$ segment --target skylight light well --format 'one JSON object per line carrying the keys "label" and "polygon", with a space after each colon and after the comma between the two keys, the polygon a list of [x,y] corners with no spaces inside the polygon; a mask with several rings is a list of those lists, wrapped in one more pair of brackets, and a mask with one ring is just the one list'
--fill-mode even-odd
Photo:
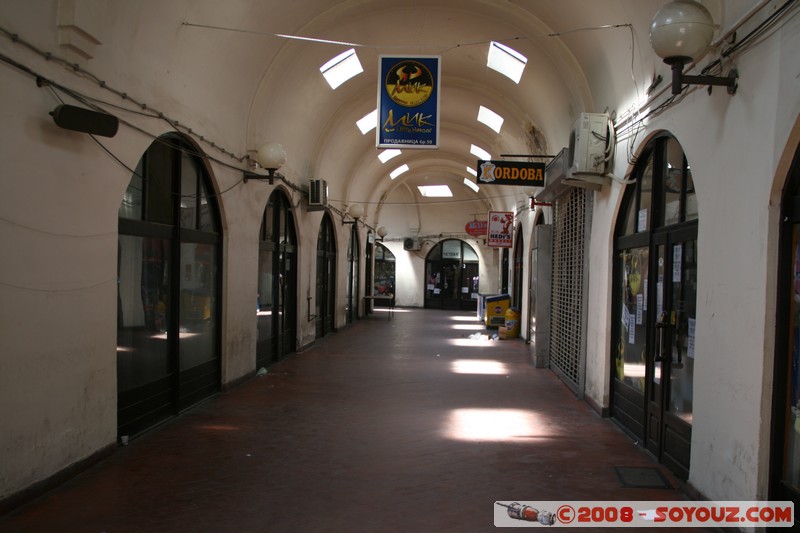
{"label": "skylight light well", "polygon": [[497,133],[500,133],[501,127],[505,119],[493,111],[483,106],[479,106],[479,108],[477,120],[489,127]]}
{"label": "skylight light well", "polygon": [[527,62],[527,58],[518,52],[507,46],[496,42],[491,42],[487,60],[487,66],[508,77],[516,83],[519,83],[523,72]]}
{"label": "skylight light well", "polygon": [[472,144],[469,152],[477,157],[481,160],[491,160],[491,155],[486,151],[476,145]]}
{"label": "skylight light well", "polygon": [[453,195],[451,189],[446,185],[431,185],[427,186],[418,186],[418,189],[423,197],[452,197]]}
{"label": "skylight light well", "polygon": [[475,192],[479,192],[479,186],[468,178],[464,178],[463,183]]}
{"label": "skylight light well", "polygon": [[363,72],[363,68],[354,49],[351,48],[345,52],[333,58],[319,69],[332,88],[335,89],[351,78],[360,73]]}
{"label": "skylight light well", "polygon": [[393,158],[400,155],[402,152],[398,149],[387,149],[378,154],[378,158],[382,164]]}
{"label": "skylight light well", "polygon": [[409,168],[407,164],[403,164],[403,165],[399,167],[390,173],[390,178],[393,180],[400,175],[408,171],[410,169]]}
{"label": "skylight light well", "polygon": [[359,129],[363,135],[377,127],[377,108],[357,121],[356,124]]}

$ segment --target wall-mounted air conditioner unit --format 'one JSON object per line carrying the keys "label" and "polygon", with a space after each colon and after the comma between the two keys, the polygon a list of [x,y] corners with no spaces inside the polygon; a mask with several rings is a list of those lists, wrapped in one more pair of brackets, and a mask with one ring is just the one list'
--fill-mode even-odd
{"label": "wall-mounted air conditioner unit", "polygon": [[421,249],[421,243],[419,239],[411,238],[405,238],[403,244],[404,250],[409,251],[417,251]]}
{"label": "wall-mounted air conditioner unit", "polygon": [[614,148],[607,145],[615,141],[610,139],[609,118],[607,114],[597,113],[582,113],[572,126],[569,142],[569,171],[570,177],[576,177],[580,174],[604,175],[606,171],[606,157],[607,151]]}
{"label": "wall-mounted air conditioner unit", "polygon": [[572,174],[570,148],[565,147],[548,163],[545,169],[545,186],[535,197],[536,202],[550,203],[574,187],[596,190],[600,190],[603,184],[607,183],[609,178],[600,175],[582,174]]}
{"label": "wall-mounted air conditioner unit", "polygon": [[310,182],[308,205],[308,210],[311,211],[323,210],[327,206],[328,198],[328,189],[326,181],[321,179],[312,179]]}

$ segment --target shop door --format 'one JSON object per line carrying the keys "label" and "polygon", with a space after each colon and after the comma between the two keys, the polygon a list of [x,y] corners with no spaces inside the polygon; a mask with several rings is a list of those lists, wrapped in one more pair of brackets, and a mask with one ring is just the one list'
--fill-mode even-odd
{"label": "shop door", "polygon": [[334,331],[335,321],[334,317],[336,272],[335,268],[336,258],[335,242],[332,223],[327,213],[323,218],[318,239],[317,254],[316,297],[316,338],[321,338]]}
{"label": "shop door", "polygon": [[650,266],[651,272],[649,279],[656,282],[649,289],[649,297],[655,308],[648,321],[649,337],[652,341],[652,362],[648,370],[648,394],[646,444],[649,450],[682,479],[687,479],[689,470],[693,404],[693,382],[697,268],[697,225],[654,235],[654,252]]}
{"label": "shop door", "polygon": [[274,322],[275,338],[275,349],[278,359],[282,358],[296,350],[296,315],[297,315],[295,294],[296,290],[296,274],[294,269],[295,263],[296,249],[294,245],[283,243],[280,247],[277,269],[279,273],[276,290],[276,314]]}
{"label": "shop door", "polygon": [[477,297],[479,286],[479,263],[463,263],[461,270],[462,274],[461,279],[461,283],[459,291],[461,298],[460,309],[465,310],[475,310],[477,307]]}
{"label": "shop door", "polygon": [[439,260],[427,262],[427,274],[426,307],[453,310],[460,309],[460,261],[456,260]]}

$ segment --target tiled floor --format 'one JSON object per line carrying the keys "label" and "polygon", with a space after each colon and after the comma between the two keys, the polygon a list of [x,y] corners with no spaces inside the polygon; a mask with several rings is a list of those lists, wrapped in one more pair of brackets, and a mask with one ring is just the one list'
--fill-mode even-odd
{"label": "tiled floor", "polygon": [[392,321],[378,311],[269,369],[268,373],[220,395],[122,447],[109,458],[43,498],[0,520],[0,532],[110,532],[437,531],[494,531],[495,502],[591,500],[684,500],[679,489],[630,489],[622,485],[613,467],[658,466],[609,420],[601,419],[586,403],[577,399],[551,371],[531,367],[528,347],[523,340],[477,341],[468,337],[483,328],[472,313],[397,308]]}

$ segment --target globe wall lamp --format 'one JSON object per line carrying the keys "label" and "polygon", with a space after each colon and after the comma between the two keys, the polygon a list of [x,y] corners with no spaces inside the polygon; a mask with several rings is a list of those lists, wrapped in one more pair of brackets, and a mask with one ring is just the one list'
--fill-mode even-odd
{"label": "globe wall lamp", "polygon": [[675,0],[663,6],[656,14],[650,26],[650,41],[655,53],[672,67],[672,95],[682,94],[683,85],[689,84],[727,87],[728,94],[735,94],[737,88],[738,72],[733,68],[726,77],[702,75],[683,75],[683,67],[701,57],[710,44],[716,27],[710,14],[704,6],[693,0]]}
{"label": "globe wall lamp", "polygon": [[255,158],[257,166],[267,170],[268,174],[267,176],[250,172],[244,172],[243,179],[246,184],[248,180],[267,180],[271,186],[277,170],[286,162],[286,153],[282,145],[275,143],[269,143],[260,147],[257,152]]}
{"label": "globe wall lamp", "polygon": [[377,228],[376,233],[380,238],[382,242],[384,238],[388,233],[388,231],[385,227],[381,226]]}
{"label": "globe wall lamp", "polygon": [[[364,208],[359,204],[353,204],[348,208],[343,217],[342,222],[343,225],[350,224],[356,224],[359,219],[363,216],[364,212]],[[352,220],[345,220],[349,216]]]}

